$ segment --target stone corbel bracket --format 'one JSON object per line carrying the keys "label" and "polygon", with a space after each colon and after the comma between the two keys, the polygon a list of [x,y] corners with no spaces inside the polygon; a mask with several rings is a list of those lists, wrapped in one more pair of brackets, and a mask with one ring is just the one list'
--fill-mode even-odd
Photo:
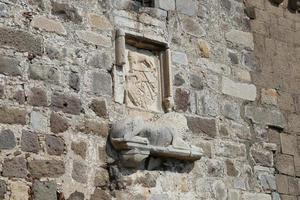
{"label": "stone corbel bracket", "polygon": [[[119,158],[126,167],[136,167],[150,156],[153,156],[157,158],[170,158],[178,160],[188,161],[192,162],[200,159],[203,154],[203,150],[200,148],[186,143],[186,141],[183,141],[180,135],[180,128],[175,127],[183,123],[184,125],[185,118],[173,113],[169,113],[154,122],[148,122],[138,118],[129,118],[113,124],[109,138],[113,147],[119,154]],[[177,125],[171,125],[175,123]]]}
{"label": "stone corbel bracket", "polygon": [[160,41],[156,41],[148,38],[127,33],[120,29],[116,30],[115,51],[115,58],[114,77],[114,99],[117,103],[124,104],[125,86],[126,82],[125,80],[124,67],[126,64],[127,59],[126,56],[126,44],[136,47],[136,48],[159,52],[160,56],[161,74],[161,84],[162,106],[166,112],[171,112],[174,106],[173,93],[172,73],[171,58],[171,53],[168,44]]}

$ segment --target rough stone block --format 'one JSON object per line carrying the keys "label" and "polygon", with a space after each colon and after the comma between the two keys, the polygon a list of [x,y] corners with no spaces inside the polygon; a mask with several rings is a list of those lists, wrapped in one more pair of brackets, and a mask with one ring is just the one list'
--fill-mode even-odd
{"label": "rough stone block", "polygon": [[186,54],[182,52],[173,51],[172,54],[172,60],[173,64],[183,65],[187,66],[185,65],[188,65],[188,59]]}
{"label": "rough stone block", "polygon": [[190,16],[194,16],[196,14],[197,10],[197,6],[196,1],[192,0],[176,0],[176,9],[177,11]]}
{"label": "rough stone block", "polygon": [[38,160],[34,159],[34,160],[28,162],[28,167],[31,174],[33,178],[39,178],[46,177],[55,178],[59,177],[65,173],[65,166],[63,161],[57,160],[51,159],[53,160]]}
{"label": "rough stone block", "polygon": [[262,147],[262,145],[257,145],[255,144],[251,147],[250,152],[250,153],[256,164],[259,165],[270,167],[273,167],[274,162],[273,159],[273,154],[272,152],[267,150]]}
{"label": "rough stone block", "polygon": [[108,135],[109,128],[107,123],[91,120],[86,119],[84,122],[82,122],[76,127],[78,131],[83,132],[89,134],[93,134],[104,137],[106,138]]}
{"label": "rough stone block", "polygon": [[228,176],[232,176],[234,177],[238,175],[239,173],[237,169],[235,168],[234,164],[231,160],[227,160],[225,161],[226,167],[226,171]]}
{"label": "rough stone block", "polygon": [[271,195],[267,194],[259,193],[255,193],[245,192],[243,195],[243,199],[248,200],[272,200]]}
{"label": "rough stone block", "polygon": [[[190,77],[190,81],[191,87],[196,88],[194,89],[202,90],[204,86],[204,84],[203,77],[197,76],[199,75],[191,74]],[[180,76],[177,77],[177,82],[180,84],[174,84],[177,85],[181,85],[186,82],[185,81],[180,75],[181,74],[176,74]],[[175,78],[175,83],[176,81],[176,80]],[[174,77],[176,78],[176,76]]]}
{"label": "rough stone block", "polygon": [[288,175],[294,176],[295,172],[294,165],[294,161],[293,156],[281,154],[278,154],[276,157],[276,167],[280,173]]}
{"label": "rough stone block", "polygon": [[57,198],[57,186],[55,182],[53,181],[40,181],[36,180],[33,184],[33,195],[34,199],[39,200],[56,200]]}
{"label": "rough stone block", "polygon": [[18,124],[25,125],[26,123],[26,118],[27,114],[26,110],[22,109],[14,108],[9,108],[4,106],[0,106],[0,123],[9,124]]}
{"label": "rough stone block", "polygon": [[59,137],[52,135],[46,135],[45,140],[46,145],[47,153],[51,155],[60,155],[64,153],[65,145],[64,140],[60,137]]}
{"label": "rough stone block", "polygon": [[0,150],[3,150],[8,149],[6,150],[13,149],[16,145],[16,141],[14,133],[11,130],[7,129],[3,129],[5,130],[1,130],[0,135]]}
{"label": "rough stone block", "polygon": [[274,89],[262,89],[261,94],[261,99],[262,103],[272,105],[277,105],[278,99],[278,94],[276,90]]}
{"label": "rough stone block", "polygon": [[74,152],[76,154],[80,156],[84,159],[86,158],[87,146],[88,145],[84,142],[83,142],[75,143],[77,142],[72,142],[71,147],[71,148]]}
{"label": "rough stone block", "polygon": [[100,170],[96,172],[95,178],[94,181],[94,186],[97,187],[104,187],[108,185],[109,181],[109,175],[107,170],[105,169],[100,168]]}
{"label": "rough stone block", "polygon": [[297,177],[300,177],[300,155],[295,155],[294,157],[295,169],[295,173]]}
{"label": "rough stone block", "polygon": [[209,58],[211,53],[211,48],[208,42],[204,40],[199,40],[198,43],[198,47],[201,53],[201,56],[207,58]]}
{"label": "rough stone block", "polygon": [[222,107],[222,112],[225,117],[232,120],[236,121],[240,121],[241,118],[240,113],[240,105],[236,103],[231,101],[232,102],[226,101]]}
{"label": "rough stone block", "polygon": [[48,18],[43,16],[35,16],[31,22],[31,25],[32,27],[44,30],[48,32],[52,32],[56,33],[60,35],[66,35],[67,33],[63,25],[59,22]]}
{"label": "rough stone block", "polygon": [[38,152],[40,149],[41,148],[39,142],[38,135],[39,134],[24,130],[23,130],[21,138],[21,150],[27,152],[29,152],[38,153]]}
{"label": "rough stone block", "polygon": [[64,132],[67,130],[68,130],[69,126],[68,121],[62,116],[63,115],[58,113],[52,112],[50,116],[50,124],[51,132],[55,133],[59,133]]}
{"label": "rough stone block", "polygon": [[19,181],[15,181],[17,182],[11,182],[10,187],[11,193],[10,200],[21,200],[26,199],[26,200],[30,198],[29,195],[30,188],[26,183]]}
{"label": "rough stone block", "polygon": [[45,113],[40,112],[36,111],[32,111],[30,115],[30,123],[33,130],[41,132],[46,132],[48,124],[48,120],[46,115],[45,114]]}
{"label": "rough stone block", "polygon": [[30,52],[31,53],[41,55],[43,52],[43,41],[41,37],[35,36],[27,32],[6,27],[1,27],[0,30],[0,45],[3,46],[1,45],[12,47],[20,51]]}
{"label": "rough stone block", "polygon": [[187,124],[190,130],[195,134],[200,133],[204,133],[209,136],[211,137],[215,137],[217,134],[216,126],[216,122],[214,118],[207,118],[195,117],[191,117],[187,116]]}
{"label": "rough stone block", "polygon": [[290,195],[286,195],[282,194],[281,196],[281,200],[297,200],[297,197],[295,196]]}
{"label": "rough stone block", "polygon": [[291,113],[288,117],[288,128],[289,132],[298,133],[300,132],[300,115],[292,114]]}
{"label": "rough stone block", "polygon": [[87,64],[94,67],[103,69],[108,70],[110,70],[112,66],[112,61],[110,55],[107,53],[103,52],[101,53],[97,53],[93,55],[89,58],[88,59]]}
{"label": "rough stone block", "polygon": [[72,178],[76,181],[80,183],[86,183],[87,181],[87,166],[83,163],[79,161],[74,161],[73,163]]}
{"label": "rough stone block", "polygon": [[17,76],[22,75],[19,65],[20,62],[16,59],[4,56],[0,56],[0,73],[6,75],[13,76]]}
{"label": "rough stone block", "polygon": [[240,31],[238,30],[231,30],[225,34],[225,37],[227,41],[233,43],[235,45],[241,46],[247,48],[251,50],[255,49],[254,48],[253,36],[252,33]]}
{"label": "rough stone block", "polygon": [[79,39],[86,43],[98,46],[109,47],[113,46],[112,45],[112,43],[109,37],[106,37],[90,31],[76,31],[76,35],[77,35]]}
{"label": "rough stone block", "polygon": [[69,84],[70,88],[71,88],[77,92],[80,90],[80,78],[77,72],[71,72],[69,76]]}
{"label": "rough stone block", "polygon": [[254,123],[259,124],[270,125],[276,127],[282,128],[286,127],[286,121],[284,116],[280,111],[276,109],[272,110],[266,108],[254,106],[246,106],[245,109],[245,116],[253,121]]}
{"label": "rough stone block", "polygon": [[188,110],[190,103],[190,91],[189,91],[181,88],[177,88],[175,94],[175,109],[179,111],[180,110],[184,112],[186,112]]}
{"label": "rough stone block", "polygon": [[60,110],[66,113],[77,115],[78,115],[81,113],[82,107],[81,100],[77,97],[75,96],[58,93],[54,93],[51,98],[51,105],[53,109],[57,111]]}
{"label": "rough stone block", "polygon": [[110,200],[111,198],[111,197],[108,192],[99,188],[96,188],[94,192],[91,196],[90,200],[97,200],[101,199],[106,200]]}
{"label": "rough stone block", "polygon": [[84,194],[80,192],[76,191],[72,193],[67,200],[84,200],[85,198],[84,199]]}
{"label": "rough stone block", "polygon": [[256,98],[257,94],[255,85],[251,84],[244,83],[238,82],[233,81],[225,77],[223,77],[222,80],[222,92],[225,94],[243,99],[251,101],[254,101]]}
{"label": "rough stone block", "polygon": [[281,145],[282,153],[286,154],[295,155],[297,151],[297,140],[296,136],[285,134],[281,133],[280,136],[281,141]]}
{"label": "rough stone block", "polygon": [[175,10],[175,0],[155,0],[154,5],[155,3],[155,7],[168,11],[169,10]]}
{"label": "rough stone block", "polygon": [[20,105],[25,103],[26,99],[25,100],[25,95],[24,90],[20,90],[16,91],[13,97],[13,101],[14,100],[20,104]]}
{"label": "rough stone block", "polygon": [[34,87],[33,89],[32,87],[28,98],[28,103],[33,106],[47,106],[48,104],[47,98],[47,94],[44,88],[40,88]]}
{"label": "rough stone block", "polygon": [[7,191],[7,186],[5,181],[4,180],[0,180],[0,199],[4,199],[6,191]]}
{"label": "rough stone block", "polygon": [[227,141],[216,141],[215,144],[216,149],[215,153],[218,157],[219,156],[231,158],[236,158],[245,157],[246,155],[246,148],[244,144]]}
{"label": "rough stone block", "polygon": [[276,178],[277,189],[279,193],[287,194],[288,192],[288,176],[279,174],[278,175],[277,173]]}
{"label": "rough stone block", "polygon": [[186,33],[196,37],[200,37],[205,35],[205,31],[201,25],[195,20],[189,17],[182,17],[181,20],[182,25],[183,29]]}
{"label": "rough stone block", "polygon": [[299,185],[300,186],[297,178],[292,177],[288,177],[288,189],[289,193],[287,193],[293,195],[297,196],[300,195],[300,189]]}
{"label": "rough stone block", "polygon": [[2,175],[5,177],[18,178],[23,178],[27,177],[28,172],[27,170],[26,161],[24,158],[20,157],[15,157],[17,158],[8,159],[4,159],[3,167],[3,171]]}
{"label": "rough stone block", "polygon": [[58,2],[54,1],[52,1],[51,4],[52,8],[51,11],[53,15],[57,15],[60,19],[61,18],[66,21],[70,21],[76,24],[81,24],[82,20],[82,17],[78,11],[78,9],[71,4]]}
{"label": "rough stone block", "polygon": [[108,118],[108,112],[106,102],[105,100],[101,100],[93,99],[90,105],[90,108],[94,111],[97,116],[104,118]]}
{"label": "rough stone block", "polygon": [[109,31],[113,29],[113,27],[109,20],[103,15],[99,15],[92,13],[91,12],[88,16],[89,22],[91,26],[91,27],[102,30],[107,30]]}
{"label": "rough stone block", "polygon": [[92,74],[92,90],[94,94],[99,95],[105,95],[112,96],[112,80],[111,76],[107,73],[101,72],[96,72]]}
{"label": "rough stone block", "polygon": [[29,78],[36,80],[40,80],[45,81],[56,84],[58,84],[60,80],[60,74],[59,70],[55,67],[47,66],[49,65],[35,64],[31,64],[29,67]]}

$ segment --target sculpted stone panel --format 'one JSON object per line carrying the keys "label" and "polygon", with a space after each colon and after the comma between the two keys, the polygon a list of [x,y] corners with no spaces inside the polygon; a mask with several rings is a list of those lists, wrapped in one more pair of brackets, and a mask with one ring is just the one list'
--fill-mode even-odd
{"label": "sculpted stone panel", "polygon": [[148,55],[129,50],[128,53],[128,63],[126,66],[126,101],[127,105],[136,107],[148,110],[153,110],[157,109],[159,98],[159,89],[160,91],[159,82],[160,82],[159,77],[159,62],[158,58],[153,55]]}

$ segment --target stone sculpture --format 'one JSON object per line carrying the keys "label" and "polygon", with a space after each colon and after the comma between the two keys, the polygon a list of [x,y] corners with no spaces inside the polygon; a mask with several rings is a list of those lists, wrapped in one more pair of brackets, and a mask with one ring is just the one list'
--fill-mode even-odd
{"label": "stone sculpture", "polygon": [[181,137],[182,134],[188,130],[185,117],[176,113],[168,113],[165,114],[157,120],[153,121],[145,121],[140,118],[128,118],[114,124],[112,127],[109,138],[113,147],[119,154],[121,160],[124,165],[129,167],[133,167],[137,166],[147,158],[151,156],[166,158],[171,158],[179,160],[194,161],[200,159],[203,153],[202,149],[186,143]]}

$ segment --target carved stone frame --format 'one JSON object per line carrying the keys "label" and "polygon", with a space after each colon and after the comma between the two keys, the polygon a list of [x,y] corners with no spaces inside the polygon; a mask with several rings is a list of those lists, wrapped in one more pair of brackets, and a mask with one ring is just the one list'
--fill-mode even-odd
{"label": "carved stone frame", "polygon": [[161,72],[160,78],[161,82],[161,93],[162,107],[165,112],[171,112],[174,104],[173,100],[173,96],[171,62],[171,53],[168,44],[160,41],[156,41],[151,39],[140,36],[137,36],[129,33],[125,33],[124,31],[120,29],[116,31],[115,50],[115,58],[116,60],[114,68],[114,100],[118,103],[124,104],[125,100],[125,83],[126,85],[124,67],[126,63],[126,44],[133,46],[139,49],[144,49],[159,52],[159,56]]}

